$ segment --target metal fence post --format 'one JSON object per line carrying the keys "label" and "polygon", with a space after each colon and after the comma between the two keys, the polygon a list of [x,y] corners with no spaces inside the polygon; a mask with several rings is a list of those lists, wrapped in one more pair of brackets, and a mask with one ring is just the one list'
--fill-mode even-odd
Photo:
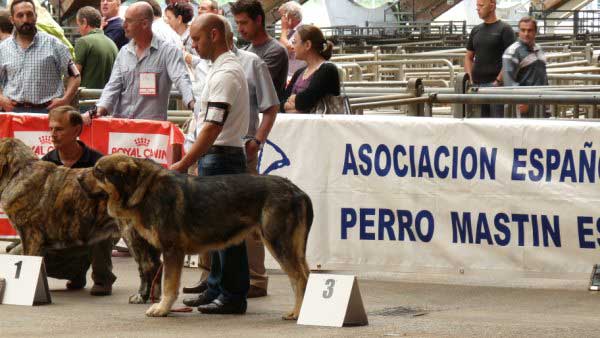
{"label": "metal fence post", "polygon": [[[454,94],[465,94],[468,86],[469,77],[467,73],[460,73],[456,75],[454,86]],[[451,106],[451,111],[454,118],[462,118],[466,117],[466,105],[461,103],[453,103]]]}
{"label": "metal fence post", "polygon": [[591,43],[587,43],[585,46],[585,56],[588,63],[590,65],[594,64],[593,55],[593,50],[594,52],[593,46]]}
{"label": "metal fence post", "polygon": [[579,12],[577,9],[573,14],[573,37],[576,38],[578,34],[579,28]]}
{"label": "metal fence post", "polygon": [[[424,92],[424,88],[421,79],[413,79],[408,80],[407,87],[407,92],[411,94],[415,97],[420,97]],[[408,104],[407,115],[410,116],[424,116],[424,103],[418,103],[414,104]]]}

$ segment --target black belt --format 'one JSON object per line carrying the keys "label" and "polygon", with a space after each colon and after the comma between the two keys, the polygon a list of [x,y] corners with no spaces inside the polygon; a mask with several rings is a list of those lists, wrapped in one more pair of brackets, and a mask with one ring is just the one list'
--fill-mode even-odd
{"label": "black belt", "polygon": [[15,101],[11,102],[13,103],[15,107],[24,108],[46,108],[49,106],[50,102],[48,102],[40,104],[36,104],[27,102],[20,102]]}
{"label": "black belt", "polygon": [[238,154],[243,154],[243,148],[239,147],[227,146],[220,146],[216,145],[218,146],[211,146],[208,150],[206,154],[231,154],[235,155]]}

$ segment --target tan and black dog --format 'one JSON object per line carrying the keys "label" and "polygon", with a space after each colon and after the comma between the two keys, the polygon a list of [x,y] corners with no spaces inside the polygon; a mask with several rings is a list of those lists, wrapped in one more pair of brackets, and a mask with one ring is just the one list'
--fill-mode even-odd
{"label": "tan and black dog", "polygon": [[[96,185],[96,181],[91,174],[93,168],[75,169],[59,166],[49,162],[39,160],[29,147],[19,140],[11,138],[2,138],[0,142],[0,202],[9,219],[21,238],[24,255],[43,256],[46,249],[61,249],[75,246],[90,245],[107,239],[120,237],[119,228],[116,221],[107,214],[107,194]],[[152,281],[160,267],[159,252],[135,233],[124,233],[130,248],[140,267],[142,282],[138,293],[130,297],[130,303],[142,303],[149,299]],[[87,192],[83,190],[77,177],[90,177],[84,183],[88,188]]]}
{"label": "tan and black dog", "polygon": [[[108,212],[112,216],[128,223],[143,237],[162,252],[164,263],[162,301],[147,309],[146,316],[166,316],[177,299],[184,255],[218,249],[243,241],[251,231],[258,227],[266,246],[288,275],[295,293],[295,305],[292,311],[284,315],[284,319],[297,319],[303,298],[309,272],[305,256],[307,240],[313,218],[312,203],[307,194],[285,178],[274,176],[232,175],[201,177],[189,176],[169,171],[152,161],[117,154],[104,157],[96,163],[93,173],[99,187],[109,194]],[[90,179],[82,176],[83,184]]]}

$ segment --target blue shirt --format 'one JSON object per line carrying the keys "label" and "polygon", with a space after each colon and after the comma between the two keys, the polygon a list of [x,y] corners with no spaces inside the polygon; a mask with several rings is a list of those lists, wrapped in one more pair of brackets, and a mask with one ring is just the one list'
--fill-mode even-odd
{"label": "blue shirt", "polygon": [[[115,61],[110,79],[103,90],[97,106],[105,108],[108,113],[117,117],[134,119],[167,120],[168,102],[173,82],[182,95],[183,102],[187,106],[193,101],[192,86],[189,75],[184,64],[182,53],[176,46],[165,42],[154,36],[149,47],[145,51],[143,55],[139,61],[135,51],[136,45],[134,39],[121,49]],[[140,77],[141,73],[154,73],[156,77],[157,96],[146,96],[140,95]]]}

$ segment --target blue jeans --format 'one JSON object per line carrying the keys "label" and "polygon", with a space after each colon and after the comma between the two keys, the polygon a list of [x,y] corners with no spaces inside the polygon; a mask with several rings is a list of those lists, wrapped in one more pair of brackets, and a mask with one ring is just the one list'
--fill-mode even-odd
{"label": "blue jeans", "polygon": [[[480,105],[481,113],[482,118],[504,118],[504,104],[483,104],[485,105]],[[495,87],[494,83],[478,83],[473,85],[479,87]]]}
{"label": "blue jeans", "polygon": [[[225,249],[220,250],[211,253],[211,268],[208,280],[208,295],[212,298],[219,298],[223,303],[245,301],[249,288],[249,271],[247,253],[244,241],[240,244],[231,246]],[[246,161],[245,156],[241,150],[240,154],[209,154],[202,157],[198,162],[198,176],[209,176],[229,174],[241,174],[246,172]]]}

